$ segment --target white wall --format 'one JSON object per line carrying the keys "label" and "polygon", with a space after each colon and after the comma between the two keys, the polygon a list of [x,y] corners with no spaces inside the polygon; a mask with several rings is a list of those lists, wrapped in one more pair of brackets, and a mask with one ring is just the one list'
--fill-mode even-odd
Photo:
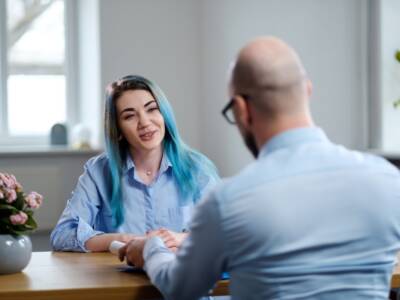
{"label": "white wall", "polygon": [[202,47],[203,51],[202,66],[203,115],[207,116],[207,122],[201,122],[202,135],[202,144],[205,150],[217,163],[223,174],[231,174],[236,172],[251,159],[234,127],[227,124],[220,115],[220,110],[228,100],[226,91],[227,67],[241,47],[251,38],[261,35],[276,35],[291,44],[299,53],[314,85],[314,92],[310,102],[316,123],[324,128],[332,140],[353,148],[363,149],[367,146],[366,129],[366,102],[362,72],[365,64],[363,53],[365,33],[362,26],[366,7],[362,0],[305,0],[301,1],[287,0],[252,1],[228,0],[213,1],[213,0],[202,1]]}
{"label": "white wall", "polygon": [[166,94],[174,109],[179,127],[184,139],[192,146],[199,147],[199,129],[200,121],[198,112],[201,103],[199,61],[201,45],[199,38],[199,2],[194,0],[187,1],[181,0],[158,1],[154,0],[144,1],[116,0],[100,0],[100,10],[101,68],[101,83],[103,87],[112,81],[129,74],[140,74],[157,82]]}

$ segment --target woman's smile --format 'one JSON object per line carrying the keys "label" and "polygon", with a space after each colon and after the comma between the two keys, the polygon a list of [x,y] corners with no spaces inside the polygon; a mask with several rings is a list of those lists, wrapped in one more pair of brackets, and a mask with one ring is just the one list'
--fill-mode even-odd
{"label": "woman's smile", "polygon": [[154,134],[158,131],[156,130],[152,130],[154,131],[148,131],[139,135],[139,138],[143,141],[149,141],[153,138]]}

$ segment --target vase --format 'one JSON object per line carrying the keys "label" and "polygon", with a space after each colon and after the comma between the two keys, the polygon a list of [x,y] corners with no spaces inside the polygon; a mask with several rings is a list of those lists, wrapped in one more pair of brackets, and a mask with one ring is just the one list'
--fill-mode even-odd
{"label": "vase", "polygon": [[32,250],[32,245],[31,241],[29,237],[24,235],[18,236],[11,235],[7,234],[0,234],[0,274],[7,274],[16,273],[22,271],[26,267],[29,262],[31,258]]}

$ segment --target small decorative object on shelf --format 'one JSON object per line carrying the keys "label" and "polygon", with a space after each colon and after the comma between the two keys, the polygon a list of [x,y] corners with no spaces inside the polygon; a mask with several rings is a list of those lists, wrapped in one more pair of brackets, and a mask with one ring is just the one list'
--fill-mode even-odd
{"label": "small decorative object on shelf", "polygon": [[34,210],[40,207],[43,201],[43,196],[35,192],[31,192],[27,194],[24,193],[21,185],[14,176],[0,172],[0,262],[0,274],[7,274],[19,272],[28,265],[31,257],[32,247],[30,239],[24,234],[37,228],[37,224],[33,218],[33,214]]}
{"label": "small decorative object on shelf", "polygon": [[88,150],[92,149],[91,145],[90,144],[91,136],[91,132],[89,128],[83,124],[78,124],[73,127],[71,137],[72,142],[71,143],[73,149],[82,150]]}
{"label": "small decorative object on shelf", "polygon": [[54,124],[51,128],[50,137],[50,144],[53,145],[61,146],[62,145],[67,145],[68,141],[67,136],[67,129],[65,125],[60,123],[56,123],[58,124]]}

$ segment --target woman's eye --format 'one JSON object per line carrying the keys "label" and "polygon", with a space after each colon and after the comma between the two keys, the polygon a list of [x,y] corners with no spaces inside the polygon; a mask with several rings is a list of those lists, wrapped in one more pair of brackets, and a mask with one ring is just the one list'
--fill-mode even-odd
{"label": "woman's eye", "polygon": [[152,112],[158,110],[158,107],[152,107],[148,109],[148,112]]}
{"label": "woman's eye", "polygon": [[128,120],[136,116],[134,115],[136,114],[129,114],[125,115],[123,119],[126,120]]}

